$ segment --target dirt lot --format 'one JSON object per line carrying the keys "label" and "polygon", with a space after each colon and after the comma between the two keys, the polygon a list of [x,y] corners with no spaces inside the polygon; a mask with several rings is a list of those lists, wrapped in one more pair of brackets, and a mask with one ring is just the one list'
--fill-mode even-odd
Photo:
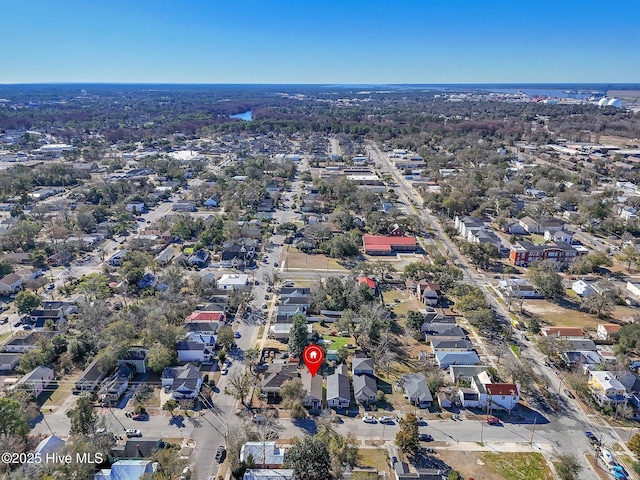
{"label": "dirt lot", "polygon": [[443,461],[458,471],[466,478],[472,478],[476,480],[553,480],[553,476],[542,455],[538,453],[519,453],[472,451],[461,452],[456,450],[450,450],[440,449],[437,455]]}
{"label": "dirt lot", "polygon": [[347,272],[336,260],[320,254],[309,255],[301,252],[296,249],[291,247],[286,254],[286,268],[294,269],[295,268],[313,271],[341,270]]}

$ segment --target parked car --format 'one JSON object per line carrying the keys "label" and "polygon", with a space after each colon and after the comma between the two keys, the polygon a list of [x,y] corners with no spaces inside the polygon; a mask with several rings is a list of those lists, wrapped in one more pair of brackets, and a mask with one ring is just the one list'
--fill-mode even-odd
{"label": "parked car", "polygon": [[4,318],[0,319],[0,324],[7,324],[8,322],[8,317],[2,317]]}
{"label": "parked car", "polygon": [[24,325],[23,329],[26,330],[31,330],[32,328],[32,326],[27,324],[25,325]]}
{"label": "parked car", "polygon": [[224,460],[226,456],[226,450],[223,446],[219,446],[216,451],[215,458],[216,462],[221,464]]}
{"label": "parked car", "polygon": [[363,421],[366,423],[377,423],[376,417],[368,415],[363,417]]}
{"label": "parked car", "polygon": [[261,307],[263,309],[267,309],[267,304],[265,303],[263,303]]}
{"label": "parked car", "polygon": [[575,397],[569,390],[565,388],[564,391],[565,395],[568,395],[566,396],[572,399],[575,399]]}
{"label": "parked car", "polygon": [[228,374],[228,370],[227,366],[223,366],[221,370],[221,375],[226,375]]}
{"label": "parked car", "polygon": [[500,424],[500,420],[497,417],[493,416],[488,416],[486,420],[486,422],[490,425],[498,425]]}
{"label": "parked car", "polygon": [[252,418],[252,422],[255,423],[263,423],[267,421],[267,419],[266,415],[262,414],[254,414]]}
{"label": "parked car", "polygon": [[392,456],[391,459],[391,464],[393,465],[398,462],[398,460],[396,456]]}
{"label": "parked car", "polygon": [[432,436],[431,435],[422,433],[418,435],[418,440],[421,441],[430,442],[434,440]]}
{"label": "parked car", "polygon": [[234,333],[234,337],[237,338],[241,338],[241,336],[240,332],[236,331]]}
{"label": "parked car", "polygon": [[130,417],[134,420],[139,421],[143,421],[148,420],[148,415],[145,413],[137,413],[139,414],[135,414]]}
{"label": "parked car", "polygon": [[382,416],[378,418],[378,421],[381,423],[393,423],[393,421],[392,417],[388,416]]}
{"label": "parked car", "polygon": [[142,437],[142,432],[138,429],[127,429],[125,432],[125,433],[128,438],[135,437]]}

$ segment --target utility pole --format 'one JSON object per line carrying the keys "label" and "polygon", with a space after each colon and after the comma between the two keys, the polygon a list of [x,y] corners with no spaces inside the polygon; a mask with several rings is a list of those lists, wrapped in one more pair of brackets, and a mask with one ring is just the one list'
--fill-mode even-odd
{"label": "utility pole", "polygon": [[534,417],[534,422],[532,431],[530,440],[530,444],[534,443],[533,442],[533,439],[535,431],[536,424],[537,420],[537,417]]}

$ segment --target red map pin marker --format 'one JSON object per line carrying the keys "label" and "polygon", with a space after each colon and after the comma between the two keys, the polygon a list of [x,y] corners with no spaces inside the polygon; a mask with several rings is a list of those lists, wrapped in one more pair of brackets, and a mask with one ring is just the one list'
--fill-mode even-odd
{"label": "red map pin marker", "polygon": [[316,344],[312,344],[304,348],[303,354],[303,360],[312,376],[315,376],[320,367],[324,360],[324,350]]}

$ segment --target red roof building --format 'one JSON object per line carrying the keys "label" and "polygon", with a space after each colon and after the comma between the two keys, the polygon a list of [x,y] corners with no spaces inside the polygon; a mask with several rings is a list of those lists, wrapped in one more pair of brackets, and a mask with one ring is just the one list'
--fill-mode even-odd
{"label": "red roof building", "polygon": [[486,384],[485,387],[488,395],[495,396],[514,396],[519,395],[519,391],[517,385],[515,384],[492,383],[490,384]]}
{"label": "red roof building", "polygon": [[185,318],[185,322],[189,323],[196,322],[220,322],[224,321],[224,316],[223,312],[215,311],[197,311],[192,313],[192,314]]}
{"label": "red roof building", "polygon": [[415,252],[417,249],[417,245],[415,237],[386,236],[376,235],[363,235],[363,241],[364,253],[370,255],[391,255],[402,252]]}
{"label": "red roof building", "polygon": [[358,284],[366,284],[370,289],[375,290],[376,286],[374,280],[371,279],[367,277],[359,277],[357,280]]}

